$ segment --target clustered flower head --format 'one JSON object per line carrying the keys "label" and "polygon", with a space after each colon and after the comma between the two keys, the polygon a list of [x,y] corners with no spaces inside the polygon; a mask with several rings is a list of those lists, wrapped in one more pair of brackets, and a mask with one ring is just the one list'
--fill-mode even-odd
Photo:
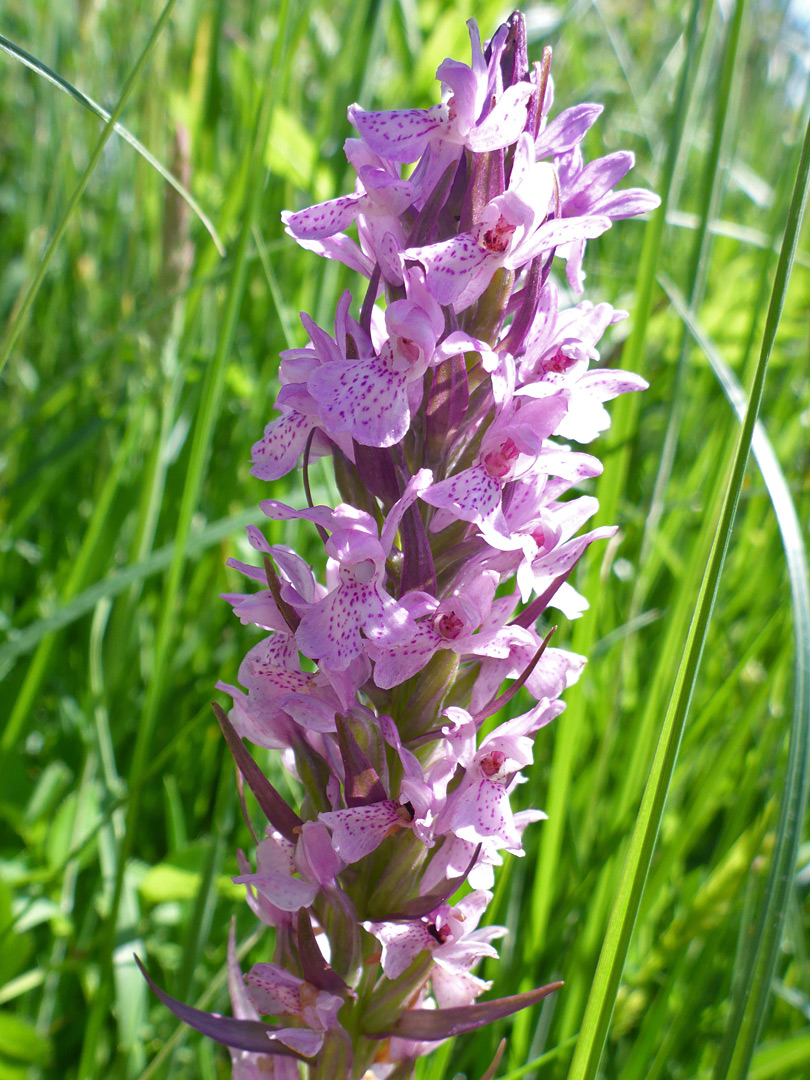
{"label": "clustered flower head", "polygon": [[[602,109],[589,103],[554,113],[549,51],[529,66],[523,17],[517,12],[483,48],[472,20],[470,66],[448,59],[438,68],[442,102],[426,110],[368,112],[353,104],[347,115],[357,134],[344,147],[357,175],[354,193],[283,216],[287,232],[303,247],[349,266],[369,281],[363,296],[344,293],[328,330],[301,314],[309,344],[282,353],[277,413],[253,448],[253,473],[270,482],[330,454],[342,503],[292,508],[270,498],[261,507],[271,521],[300,519],[319,533],[326,551],[323,581],[298,553],[247,530],[262,566],[231,562],[260,589],[227,597],[237,616],[265,634],[241,662],[237,687],[218,684],[234,701],[229,717],[216,710],[237,765],[268,820],[251,858],[239,852],[239,877],[256,918],[274,929],[274,955],[242,976],[231,939],[228,962],[234,1018],[198,1012],[155,990],[181,1018],[230,1047],[235,1079],[299,1080],[302,1062],[311,1078],[408,1077],[417,1058],[444,1040],[534,1004],[560,984],[499,1000],[478,1000],[491,986],[474,971],[505,931],[483,919],[503,856],[522,856],[522,834],[543,812],[512,805],[539,731],[564,710],[560,694],[578,678],[586,659],[550,645],[538,626],[550,606],[575,619],[588,605],[566,579],[590,543],[613,535],[613,527],[580,532],[598,503],[576,487],[601,472],[601,462],[581,449],[610,424],[603,402],[647,385],[636,375],[599,366],[599,340],[625,313],[568,297],[582,291],[584,248],[616,220],[654,209],[658,198],[641,189],[613,189],[633,165],[632,153],[617,152],[585,164],[580,145]],[[241,741],[277,750],[304,795],[297,810],[282,800]],[[521,687],[535,703],[513,719],[497,719]]]}

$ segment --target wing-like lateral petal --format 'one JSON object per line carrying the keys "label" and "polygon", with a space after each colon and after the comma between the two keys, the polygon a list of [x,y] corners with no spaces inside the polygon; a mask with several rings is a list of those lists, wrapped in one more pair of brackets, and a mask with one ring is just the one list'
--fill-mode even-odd
{"label": "wing-like lateral petal", "polygon": [[377,1039],[396,1037],[421,1041],[437,1041],[463,1034],[508,1016],[520,1010],[534,1005],[560,988],[564,984],[559,981],[528,992],[486,1002],[448,1009],[418,1009],[406,1010],[386,1031],[364,1031],[368,1038]]}
{"label": "wing-like lateral petal", "polygon": [[267,819],[281,834],[294,843],[297,839],[297,830],[303,824],[302,820],[288,805],[270,783],[245,747],[241,739],[225,713],[217,703],[212,704],[218,722],[228,744],[237,766],[251,789]]}
{"label": "wing-like lateral petal", "polygon": [[178,1018],[191,1027],[223,1045],[256,1053],[276,1054],[292,1057],[302,1061],[308,1060],[304,1055],[275,1041],[277,1031],[284,1030],[259,1021],[235,1019],[204,1011],[184,1004],[166,993],[152,980],[139,958],[135,955],[135,960],[150,988],[155,994]]}

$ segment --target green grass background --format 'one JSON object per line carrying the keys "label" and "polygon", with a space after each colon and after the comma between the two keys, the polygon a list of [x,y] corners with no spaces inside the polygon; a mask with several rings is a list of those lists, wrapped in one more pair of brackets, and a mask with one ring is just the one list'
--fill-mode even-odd
{"label": "green grass background", "polygon": [[[11,0],[1,3],[0,312],[5,326],[0,366],[0,1080],[228,1076],[227,1054],[183,1028],[149,994],[130,957],[136,950],[173,995],[226,1010],[223,963],[231,915],[250,962],[268,955],[231,876],[237,847],[252,843],[239,813],[234,775],[209,706],[216,678],[231,680],[253,638],[217,594],[243,588],[226,557],[251,558],[241,531],[267,496],[302,503],[296,474],[271,487],[249,477],[249,448],[271,416],[279,350],[302,342],[299,309],[327,325],[350,273],[302,251],[280,231],[279,213],[347,190],[345,107],[427,106],[436,100],[435,68],[446,55],[468,60],[467,16],[489,34],[509,9],[441,0],[115,2]],[[667,218],[620,223],[588,249],[586,297],[632,310],[603,356],[645,374],[651,390],[613,404],[614,427],[594,448],[605,461],[599,522],[619,522],[617,540],[590,552],[578,574],[592,610],[556,638],[591,658],[562,718],[541,735],[521,805],[542,805],[551,819],[527,832],[527,858],[505,864],[489,916],[510,926],[501,961],[483,969],[501,995],[563,977],[564,990],[518,1019],[443,1046],[418,1066],[421,1080],[482,1075],[502,1035],[509,1039],[499,1076],[623,1080],[810,1076],[810,846],[800,846],[808,727],[806,569],[800,545],[810,513],[810,383],[807,354],[810,241],[800,240],[763,396],[759,467],[750,462],[654,854],[656,816],[639,809],[707,563],[740,424],[717,376],[723,365],[747,388],[754,375],[806,119],[808,37],[776,2],[731,4],[578,0],[528,8],[534,58],[550,42],[558,108],[595,99],[607,108],[585,143],[588,157],[625,147],[638,154],[633,181],[667,196]],[[616,914],[596,984],[593,978],[621,880],[640,908],[625,960]],[[194,209],[141,153],[68,90],[97,101],[195,197]],[[319,558],[311,530],[272,522],[267,535]],[[647,826],[639,869],[621,874],[632,830]],[[669,712],[674,750],[687,694]],[[331,498],[327,473],[316,472],[315,500]],[[650,789],[664,795],[673,754]],[[755,1011],[771,989],[761,1031]],[[615,997],[604,1056],[595,1064]]]}

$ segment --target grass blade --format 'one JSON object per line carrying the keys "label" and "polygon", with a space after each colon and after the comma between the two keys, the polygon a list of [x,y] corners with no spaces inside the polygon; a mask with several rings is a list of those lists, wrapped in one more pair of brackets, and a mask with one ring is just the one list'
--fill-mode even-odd
{"label": "grass blade", "polygon": [[[625,345],[622,362],[629,370],[641,370],[639,363],[652,307],[656,269],[662,246],[661,242],[669,197],[683,135],[683,119],[695,71],[690,62],[698,47],[698,19],[702,5],[701,0],[694,0],[690,15],[687,48],[682,67],[665,167],[661,186],[662,206],[654,213],[646,226],[637,282],[632,333]],[[574,766],[576,731],[571,716],[573,711],[570,706],[568,724],[557,736],[546,807],[549,819],[541,841],[537,883],[533,898],[531,918],[537,942],[544,941],[555,893],[545,885],[554,879],[560,855],[565,818],[565,804]],[[629,450],[613,455],[611,469],[604,473],[600,490],[600,504],[604,521],[615,521],[620,483],[613,484],[607,496],[603,494],[604,486],[612,472],[626,474]],[[615,403],[613,426],[621,423],[623,433],[628,430],[620,410],[636,409],[637,405],[629,399],[639,396],[627,394]],[[573,648],[590,656],[593,640],[582,641],[583,630],[579,627]]]}
{"label": "grass blade", "polygon": [[[706,570],[673,691],[633,834],[586,1010],[581,1032],[567,1080],[591,1080],[596,1074],[603,1049],[670,782],[703,651],[708,626],[727,549],[762,396],[766,371],[784,302],[806,200],[810,167],[810,129],[808,125],[772,293],[761,350],[710,558]],[[755,951],[764,958],[757,966],[755,980],[742,1025],[743,1038],[734,1049],[732,1069],[726,1076],[745,1077],[771,982],[767,947],[775,935],[778,947],[778,930],[760,925],[761,947]],[[801,807],[796,804],[797,793],[787,792],[785,799],[795,813]],[[785,850],[779,869],[784,872],[790,852]],[[803,753],[793,754],[801,760],[804,768]]]}
{"label": "grass blade", "polygon": [[[162,547],[143,560],[132,564],[94,583],[69,599],[48,615],[9,635],[8,639],[0,648],[0,681],[7,675],[17,660],[37,646],[41,640],[64,628],[90,612],[100,600],[116,597],[130,587],[167,568],[171,563],[176,545],[176,540]],[[249,510],[212,523],[189,537],[186,549],[189,556],[201,553],[250,524],[255,524],[264,519],[259,510]]]}
{"label": "grass blade", "polygon": [[[245,204],[242,226],[234,256],[233,274],[227,294],[215,356],[207,372],[202,401],[195,426],[189,462],[179,509],[174,550],[165,585],[161,615],[156,635],[155,666],[148,690],[130,767],[129,784],[133,789],[147,764],[153,735],[168,673],[168,658],[176,627],[177,603],[187,556],[192,523],[200,495],[222,393],[227,359],[230,355],[239,310],[243,297],[247,273],[247,254],[253,223],[262,190],[262,163],[278,86],[274,73],[278,68],[286,33],[281,32],[270,55],[256,117],[246,175]],[[115,916],[121,899],[126,864],[135,837],[140,809],[140,795],[134,790],[128,806],[126,833],[120,851],[109,925],[108,956],[113,953]],[[289,2],[284,2],[280,14],[282,28],[288,26]]]}
{"label": "grass blade", "polygon": [[[168,169],[126,128],[118,122],[113,122],[112,129],[138,153],[180,196],[198,218],[210,236],[221,256],[225,255],[224,246],[212,222],[191,193],[173,173]],[[109,124],[112,114],[41,61],[0,33],[0,48],[22,64],[54,85],[102,120]]]}
{"label": "grass blade", "polygon": [[64,235],[74,210],[78,204],[93,172],[100,160],[104,149],[160,35],[177,0],[167,0],[125,84],[119,100],[106,123],[83,174],[71,197],[45,250],[32,280],[13,314],[0,347],[0,375],[4,369],[25,324],[26,319],[56,251]]}
{"label": "grass blade", "polygon": [[[108,525],[110,508],[121,484],[123,471],[137,438],[141,411],[133,410],[128,428],[116,451],[111,470],[102,485],[79,551],[64,587],[62,597],[66,607],[86,582]],[[0,736],[0,767],[4,766],[12,753],[38,695],[42,682],[46,675],[55,640],[53,636],[44,636],[38,639],[38,647]]]}
{"label": "grass blade", "polygon": [[[733,980],[738,987],[714,1073],[715,1080],[731,1077],[744,1077],[749,1070],[761,1019],[767,1004],[791,887],[807,797],[810,724],[810,574],[801,526],[783,471],[761,424],[756,425],[751,446],[770,495],[781,536],[789,575],[794,619],[795,653],[795,675],[788,769],[784,782],[779,821],[766,891],[757,922],[755,938]],[[686,327],[708,359],[738,417],[744,415],[745,397],[736,377],[693,316],[674,284],[663,278],[662,285]]]}

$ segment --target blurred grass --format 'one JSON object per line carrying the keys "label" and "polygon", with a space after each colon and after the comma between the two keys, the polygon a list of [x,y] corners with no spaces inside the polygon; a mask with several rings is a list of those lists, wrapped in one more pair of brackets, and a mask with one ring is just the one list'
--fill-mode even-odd
{"label": "blurred grass", "polygon": [[[177,1027],[134,976],[131,951],[144,951],[170,991],[225,1008],[221,971],[231,913],[243,940],[254,924],[229,882],[235,848],[251,842],[235,808],[236,787],[207,705],[216,678],[232,679],[252,638],[216,594],[242,587],[225,558],[247,553],[240,527],[270,490],[248,475],[249,448],[270,416],[278,351],[302,339],[296,312],[307,309],[328,326],[336,297],[352,276],[282,239],[278,213],[345,190],[345,106],[425,106],[435,101],[434,69],[446,55],[467,59],[465,19],[473,13],[488,34],[506,12],[498,5],[424,0],[290,5],[261,0],[179,0],[135,83],[119,122],[194,195],[225,244],[224,260],[195,212],[126,141],[111,133],[71,214],[67,214],[105,123],[17,60],[3,56],[0,311],[10,327],[62,221],[66,221],[0,383],[0,661],[5,777],[0,798],[0,1078],[227,1076],[227,1055]],[[666,222],[621,222],[589,249],[587,297],[630,308],[634,326],[609,357],[646,375],[652,388],[613,404],[614,428],[601,443],[603,520],[619,521],[621,534],[579,571],[592,610],[558,636],[592,658],[561,719],[540,741],[524,802],[554,810],[552,820],[527,832],[527,857],[505,866],[491,918],[513,927],[500,962],[484,969],[500,994],[562,976],[567,986],[539,1010],[439,1049],[419,1067],[422,1080],[481,1075],[503,1033],[510,1038],[501,1076],[566,1077],[632,828],[699,588],[738,424],[705,354],[707,342],[747,388],[756,359],[806,113],[806,35],[778,4],[748,0],[739,46],[724,84],[730,12],[705,0],[697,4],[693,35],[684,5],[601,1],[529,8],[534,50],[553,44],[557,107],[599,99],[607,110],[587,142],[589,156],[628,146],[639,157],[634,182],[670,192]],[[699,676],[600,1068],[607,1080],[712,1077],[735,1000],[746,998],[739,978],[781,831],[779,818],[794,690],[794,609],[769,485],[750,463]],[[163,7],[11,0],[0,6],[0,33],[112,113]],[[810,514],[810,380],[808,376],[808,247],[805,230],[765,384],[762,421],[805,536]],[[802,1078],[810,1062],[809,843],[789,877],[784,935],[751,1077]],[[268,534],[315,556],[312,533],[276,524]],[[656,272],[693,304],[690,313],[670,307]],[[274,497],[298,499],[295,476],[274,486]]]}

